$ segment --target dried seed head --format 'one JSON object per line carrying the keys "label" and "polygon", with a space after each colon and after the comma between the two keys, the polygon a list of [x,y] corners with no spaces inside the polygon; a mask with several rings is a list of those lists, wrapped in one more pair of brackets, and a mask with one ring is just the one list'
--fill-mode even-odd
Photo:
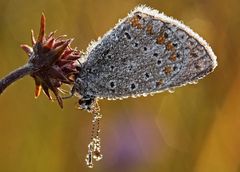
{"label": "dried seed head", "polygon": [[76,60],[80,58],[80,52],[77,50],[71,48],[70,45],[73,39],[65,39],[62,37],[54,38],[55,32],[51,32],[47,37],[45,31],[46,23],[46,19],[43,13],[41,19],[40,26],[40,30],[37,41],[35,39],[33,29],[31,32],[31,37],[32,47],[25,45],[21,45],[22,49],[27,53],[29,57],[29,61],[34,67],[34,72],[30,75],[34,78],[36,87],[35,93],[35,97],[39,96],[42,89],[49,99],[52,100],[52,98],[49,92],[49,88],[53,92],[61,108],[63,107],[62,99],[59,95],[59,88],[63,83],[68,84],[73,84],[73,75],[76,75],[78,73]]}

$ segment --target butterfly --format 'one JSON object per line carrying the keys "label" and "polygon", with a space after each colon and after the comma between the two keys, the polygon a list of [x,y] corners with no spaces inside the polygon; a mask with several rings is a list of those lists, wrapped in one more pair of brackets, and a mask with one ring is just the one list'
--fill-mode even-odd
{"label": "butterfly", "polygon": [[[186,85],[195,83],[213,71],[217,65],[217,59],[211,48],[205,40],[181,22],[155,10],[145,6],[137,6],[128,16],[121,20],[101,38],[91,43],[85,52],[80,52],[79,50],[71,48],[72,39],[65,39],[65,36],[54,37],[55,32],[51,32],[47,36],[45,32],[46,20],[42,14],[40,30],[37,41],[32,30],[32,47],[25,44],[21,45],[22,49],[29,55],[29,60],[23,71],[21,68],[19,71],[29,74],[34,78],[36,87],[35,94],[38,98],[42,89],[49,99],[53,99],[49,91],[53,92],[60,106],[63,107],[63,99],[68,97],[63,97],[59,94],[62,84],[72,85],[71,93],[70,97],[74,95],[79,97],[79,108],[87,111],[93,114],[93,129],[91,141],[88,146],[88,152],[86,159],[88,167],[93,167],[93,160],[99,161],[102,158],[99,134],[99,121],[102,116],[97,100],[104,99],[112,100],[151,95]],[[5,80],[1,80],[0,85],[0,94],[10,82],[9,78],[13,75],[14,81],[24,74],[16,75],[12,73]]]}

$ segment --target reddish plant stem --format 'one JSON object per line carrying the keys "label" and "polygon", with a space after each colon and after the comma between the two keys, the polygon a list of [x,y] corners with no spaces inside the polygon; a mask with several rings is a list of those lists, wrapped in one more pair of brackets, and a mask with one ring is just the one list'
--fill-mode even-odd
{"label": "reddish plant stem", "polygon": [[17,80],[25,76],[26,75],[30,74],[32,73],[34,68],[33,67],[31,64],[28,63],[23,66],[22,66],[15,70],[10,73],[2,79],[0,81],[0,94],[11,84]]}

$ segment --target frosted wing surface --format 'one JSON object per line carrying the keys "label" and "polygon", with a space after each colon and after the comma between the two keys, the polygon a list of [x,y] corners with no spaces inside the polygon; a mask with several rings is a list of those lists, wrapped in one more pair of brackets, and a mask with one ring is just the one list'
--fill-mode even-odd
{"label": "frosted wing surface", "polygon": [[180,22],[154,10],[144,7],[138,7],[127,16],[122,20],[111,30],[107,33],[98,41],[89,46],[86,56],[86,60],[83,64],[78,80],[84,88],[79,91],[81,95],[89,95],[100,98],[125,98],[129,96],[133,96],[146,95],[150,93],[155,93],[184,85],[188,83],[192,83],[203,77],[212,71],[217,66],[216,58],[211,49],[206,42],[189,28]]}

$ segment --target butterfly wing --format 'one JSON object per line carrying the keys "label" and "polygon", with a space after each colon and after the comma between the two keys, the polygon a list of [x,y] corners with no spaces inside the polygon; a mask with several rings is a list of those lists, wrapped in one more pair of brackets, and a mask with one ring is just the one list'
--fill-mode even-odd
{"label": "butterfly wing", "polygon": [[150,93],[155,93],[184,85],[188,83],[192,83],[205,76],[212,71],[217,66],[216,57],[206,42],[189,28],[183,24],[176,20],[166,16],[154,10],[141,6],[132,11],[126,18],[121,21],[111,30],[107,33],[98,41],[89,46],[86,56],[86,60],[83,64],[82,69],[79,75],[80,80],[86,85],[81,94],[88,95],[92,95],[101,98],[107,98],[111,99],[120,98],[124,98],[130,96],[135,96],[146,95]]}

